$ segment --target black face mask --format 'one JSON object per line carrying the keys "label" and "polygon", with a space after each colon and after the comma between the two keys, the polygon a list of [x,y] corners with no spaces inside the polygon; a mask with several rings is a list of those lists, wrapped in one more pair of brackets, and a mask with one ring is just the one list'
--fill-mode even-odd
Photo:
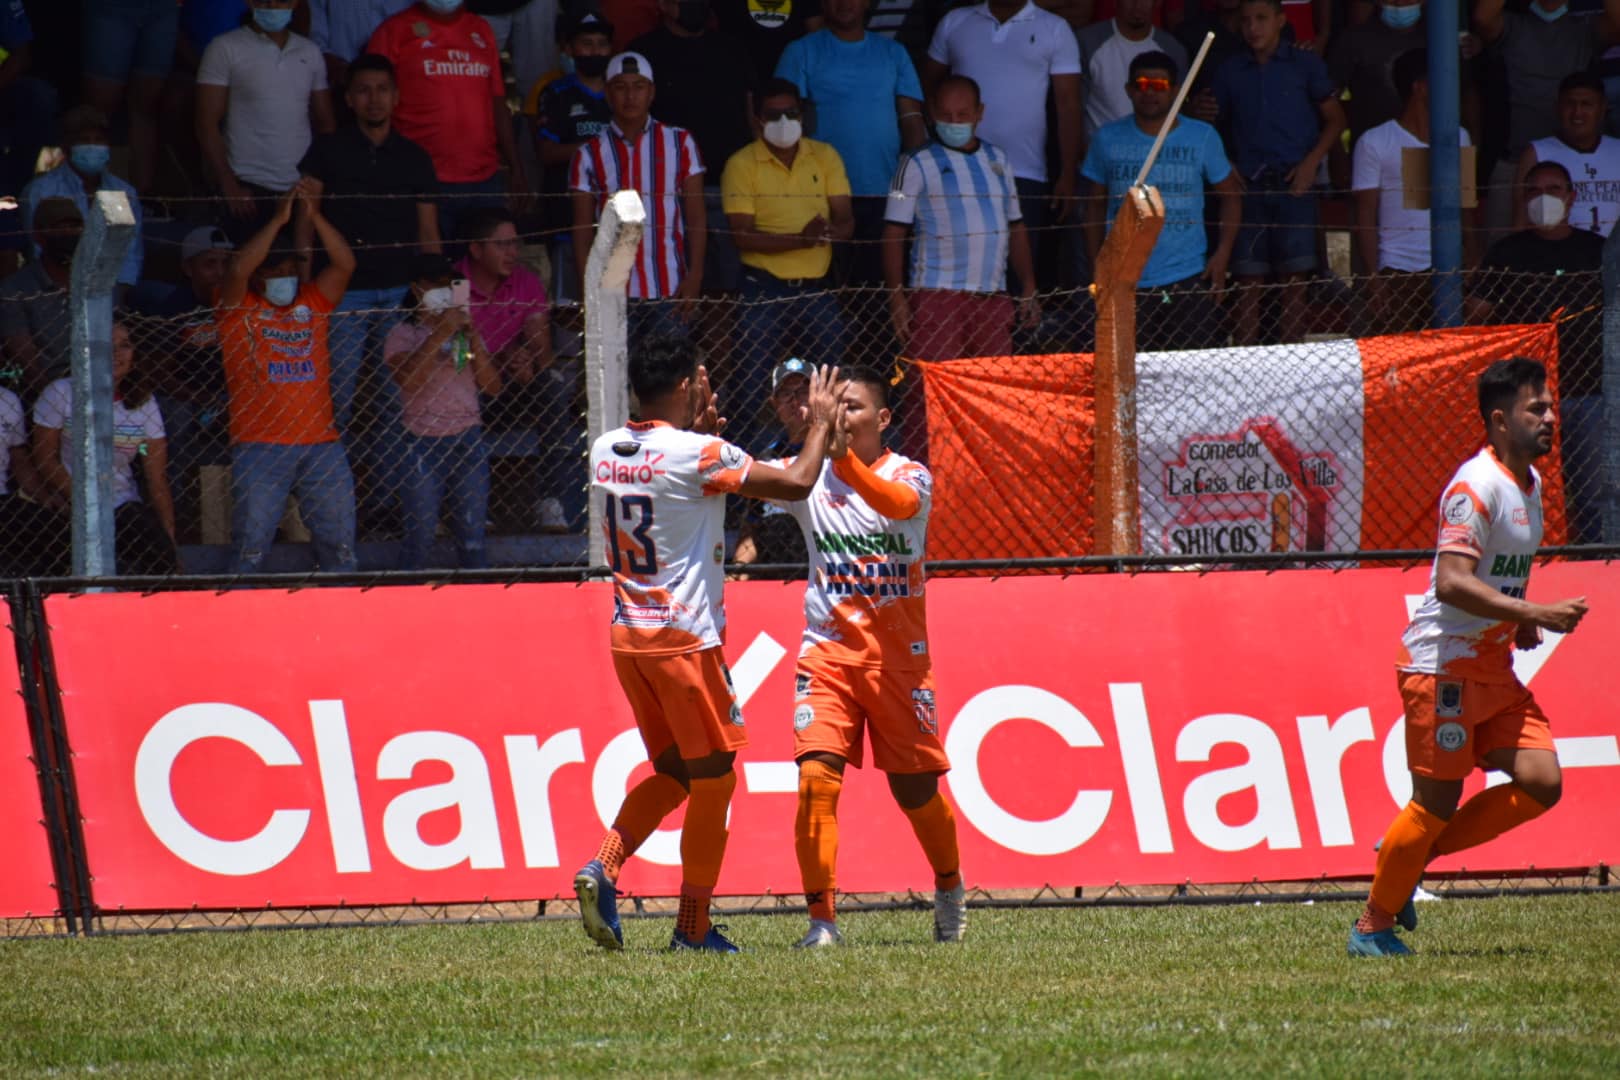
{"label": "black face mask", "polygon": [[700,33],[707,28],[710,11],[709,0],[680,0],[676,22],[682,29],[692,33]]}
{"label": "black face mask", "polygon": [[58,236],[49,238],[42,246],[45,258],[61,267],[71,266],[79,241],[79,236]]}
{"label": "black face mask", "polygon": [[602,77],[606,71],[610,57],[602,55],[587,55],[574,57],[574,65],[576,72],[587,77],[594,78]]}

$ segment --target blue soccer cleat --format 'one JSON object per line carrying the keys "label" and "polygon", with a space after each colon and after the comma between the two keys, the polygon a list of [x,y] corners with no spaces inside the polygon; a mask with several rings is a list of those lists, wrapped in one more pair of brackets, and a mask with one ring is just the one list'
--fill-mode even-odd
{"label": "blue soccer cleat", "polygon": [[614,882],[608,878],[600,861],[593,859],[578,871],[573,882],[585,932],[598,945],[609,950],[622,950],[623,938],[616,905],[617,895]]}
{"label": "blue soccer cleat", "polygon": [[1346,952],[1351,956],[1365,956],[1386,957],[1412,955],[1412,950],[1399,940],[1395,930],[1391,928],[1367,934],[1351,927]]}
{"label": "blue soccer cleat", "polygon": [[740,953],[742,950],[721,932],[727,927],[719,925],[712,925],[701,942],[693,942],[683,936],[678,929],[673,933],[670,946],[670,951],[706,951],[725,954]]}
{"label": "blue soccer cleat", "polygon": [[1416,892],[1415,888],[1413,894],[1409,896],[1405,904],[1395,916],[1396,923],[1408,932],[1415,930],[1418,924],[1418,914],[1415,902]]}

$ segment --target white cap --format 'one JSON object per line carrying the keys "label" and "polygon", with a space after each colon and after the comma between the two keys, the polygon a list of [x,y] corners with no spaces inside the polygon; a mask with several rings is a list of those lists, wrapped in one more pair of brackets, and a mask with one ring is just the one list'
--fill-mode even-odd
{"label": "white cap", "polygon": [[611,58],[606,71],[605,80],[609,82],[621,75],[638,75],[653,81],[653,69],[646,57],[637,52],[622,52]]}
{"label": "white cap", "polygon": [[216,226],[201,226],[189,232],[182,242],[180,254],[182,264],[197,255],[210,250],[234,250],[234,246],[224,232]]}

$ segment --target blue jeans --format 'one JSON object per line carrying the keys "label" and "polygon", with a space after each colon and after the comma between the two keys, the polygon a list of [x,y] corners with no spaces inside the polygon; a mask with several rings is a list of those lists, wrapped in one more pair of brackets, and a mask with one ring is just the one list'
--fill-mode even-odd
{"label": "blue jeans", "polygon": [[93,0],[83,6],[83,72],[87,76],[115,83],[126,83],[132,75],[160,78],[168,75],[173,64],[179,25],[178,5],[168,0]]}
{"label": "blue jeans", "polygon": [[260,443],[237,443],[232,446],[232,524],[234,552],[231,573],[260,572],[291,492],[298,496],[301,517],[313,536],[316,557],[320,570],[351,573],[357,569],[355,546],[355,511],[353,479],[342,442],[335,441],[311,445],[283,445]]}
{"label": "blue jeans", "polygon": [[774,366],[795,355],[815,364],[843,364],[849,344],[847,328],[835,296],[826,290],[831,287],[831,277],[790,283],[756,267],[744,267],[741,277],[740,299],[734,362],[720,393],[722,411],[737,429],[727,436],[749,449],[760,427],[760,415],[770,392],[770,377]]}
{"label": "blue jeans", "polygon": [[[349,290],[330,318],[328,334],[331,359],[331,384],[335,422],[364,477],[364,501],[369,521],[388,512],[406,480],[398,449],[405,434],[400,393],[382,355],[385,336],[402,318],[401,308],[408,290],[403,287]],[[356,416],[357,401],[364,404]]]}
{"label": "blue jeans", "polygon": [[489,451],[479,427],[455,435],[439,436],[406,435],[403,447],[408,477],[403,492],[405,516],[405,536],[400,568],[410,571],[427,567],[443,502],[449,502],[451,530],[457,544],[458,566],[463,569],[481,569],[489,566],[485,544],[486,518],[490,492]]}

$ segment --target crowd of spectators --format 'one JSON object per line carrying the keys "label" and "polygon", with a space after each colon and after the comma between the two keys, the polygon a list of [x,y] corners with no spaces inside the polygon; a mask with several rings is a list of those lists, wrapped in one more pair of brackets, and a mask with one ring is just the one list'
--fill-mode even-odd
{"label": "crowd of spectators", "polygon": [[[1355,311],[1352,333],[1418,326],[1431,270],[1427,212],[1411,197],[1429,138],[1426,0],[986,0],[83,0],[75,20],[40,0],[0,0],[0,197],[0,333],[4,503],[26,527],[60,525],[71,264],[96,192],[125,192],[138,228],[119,272],[121,395],[119,475],[120,534],[151,549],[119,568],[165,568],[204,532],[205,470],[230,468],[230,569],[262,569],[279,528],[309,534],[323,569],[353,569],[364,536],[395,537],[401,567],[431,563],[442,510],[458,566],[487,565],[493,456],[525,458],[524,523],[542,531],[582,527],[579,289],[598,216],[615,190],[639,190],[649,217],[628,285],[632,343],[651,331],[702,334],[738,440],[757,448],[783,436],[775,417],[789,358],[889,364],[895,356],[940,360],[1037,348],[1089,348],[1086,287],[1118,206],[1161,132],[1166,143],[1148,179],[1163,195],[1167,218],[1139,283],[1139,344],[1149,349],[1300,340],[1323,324],[1324,297]],[[1459,44],[1463,132],[1482,197],[1465,215],[1470,320],[1536,319],[1597,304],[1599,247],[1619,216],[1620,0],[1471,0]],[[1594,463],[1602,391],[1591,320],[1563,327],[1567,458],[1572,469]],[[1327,224],[1351,232],[1351,281],[1328,274]],[[927,453],[920,394],[896,425],[908,453]],[[1206,32],[1215,40],[1174,124],[1167,116]]]}

